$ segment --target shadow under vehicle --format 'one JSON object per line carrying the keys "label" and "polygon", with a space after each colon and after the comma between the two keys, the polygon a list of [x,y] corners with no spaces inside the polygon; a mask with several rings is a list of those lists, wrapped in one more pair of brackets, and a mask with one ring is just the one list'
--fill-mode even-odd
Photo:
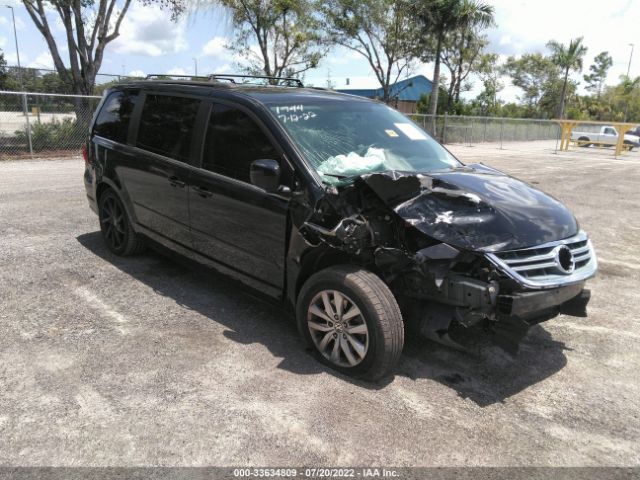
{"label": "shadow under vehicle", "polygon": [[[389,376],[377,382],[369,382],[347,376],[318,364],[310,349],[292,348],[297,339],[295,324],[276,302],[212,270],[160,246],[136,257],[118,257],[108,250],[99,231],[79,235],[77,241],[87,250],[148,287],[157,295],[167,297],[188,311],[195,312],[224,327],[223,336],[241,345],[261,344],[279,361],[278,368],[299,375],[334,374],[358,388],[378,390],[385,387],[394,377]],[[462,398],[467,398],[482,407],[498,403],[553,375],[566,366],[565,345],[552,339],[550,335],[541,325],[532,327],[521,343],[518,356],[509,355],[495,345],[490,336],[478,331],[479,326],[470,328],[454,327],[452,335],[466,347],[464,351],[456,350],[417,336],[406,340],[402,356],[395,370],[396,376],[404,376],[413,380],[428,379],[438,382],[454,390]]]}

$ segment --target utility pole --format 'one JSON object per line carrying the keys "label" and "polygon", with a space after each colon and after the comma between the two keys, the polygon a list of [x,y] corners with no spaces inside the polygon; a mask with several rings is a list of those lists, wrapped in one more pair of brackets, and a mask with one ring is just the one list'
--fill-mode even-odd
{"label": "utility pole", "polygon": [[19,82],[22,90],[24,91],[24,87],[22,75],[21,64],[20,60],[19,51],[17,32],[15,18],[14,8],[9,5],[4,5],[8,8],[11,9],[12,15],[14,35],[15,44],[17,60]]}
{"label": "utility pole", "polygon": [[[630,70],[632,59],[634,48],[634,44],[629,42],[629,46],[631,46],[631,50],[630,55],[628,67],[626,79],[627,79],[627,82],[630,82]],[[629,100],[628,97],[625,106],[624,118],[624,122],[628,121],[627,120],[628,112]]]}
{"label": "utility pole", "polygon": [[4,5],[8,8],[11,9],[12,15],[13,26],[17,60],[18,68],[18,76],[21,90],[23,91],[22,97],[23,101],[23,112],[25,116],[28,142],[30,154],[33,155],[33,150],[31,132],[29,119],[28,115],[27,104],[27,99],[24,84],[21,66],[19,53],[19,49],[16,25],[15,18],[14,8],[9,5]]}
{"label": "utility pole", "polygon": [[193,57],[195,72],[195,73],[196,78],[198,75],[198,71],[197,58]]}

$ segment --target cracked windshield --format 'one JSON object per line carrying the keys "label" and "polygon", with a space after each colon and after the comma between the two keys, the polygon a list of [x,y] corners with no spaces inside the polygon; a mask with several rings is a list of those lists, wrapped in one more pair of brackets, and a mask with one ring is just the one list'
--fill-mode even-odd
{"label": "cracked windshield", "polygon": [[462,164],[420,128],[403,115],[385,105],[361,102],[328,101],[313,103],[298,103],[270,105],[271,110],[299,147],[309,163],[321,176],[325,183],[335,184],[349,178],[369,173],[393,170],[415,172],[427,172],[458,167]]}

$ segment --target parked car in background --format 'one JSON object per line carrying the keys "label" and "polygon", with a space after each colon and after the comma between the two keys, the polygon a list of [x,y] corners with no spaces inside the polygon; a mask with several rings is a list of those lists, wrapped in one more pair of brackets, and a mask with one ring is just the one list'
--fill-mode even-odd
{"label": "parked car in background", "polygon": [[530,185],[482,164],[465,165],[405,116],[376,100],[294,85],[293,80],[270,78],[275,82],[285,81],[289,86],[252,86],[233,83],[234,75],[196,81],[149,80],[117,86],[106,92],[95,116],[86,145],[84,181],[90,208],[98,214],[101,232],[108,249],[116,255],[133,255],[148,245],[161,245],[213,268],[273,298],[295,316],[301,336],[319,360],[344,373],[374,381],[392,372],[402,352],[406,331],[454,346],[449,329],[454,324],[492,333],[499,344],[513,352],[530,326],[562,313],[584,317],[589,296],[584,283],[597,272],[596,255],[588,237],[566,206]]}
{"label": "parked car in background", "polygon": [[[613,146],[617,144],[619,133],[613,126],[602,126],[598,132],[589,132],[573,131],[571,135],[571,140],[580,142],[580,146],[587,147],[593,145]],[[626,133],[624,136],[624,144],[631,150],[640,146],[640,136],[630,133]]]}
{"label": "parked car in background", "polygon": [[635,136],[639,138],[640,140],[640,125],[627,132],[626,133],[626,134]]}

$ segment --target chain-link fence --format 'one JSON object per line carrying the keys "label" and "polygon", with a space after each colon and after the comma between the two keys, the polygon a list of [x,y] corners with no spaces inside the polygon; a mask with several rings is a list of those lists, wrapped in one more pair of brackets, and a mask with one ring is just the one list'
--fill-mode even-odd
{"label": "chain-link fence", "polygon": [[501,148],[510,142],[524,142],[543,141],[547,143],[557,141],[560,136],[560,126],[556,122],[549,120],[525,119],[501,117],[483,117],[411,114],[410,117],[416,122],[424,127],[433,136],[443,143],[470,145],[481,143],[499,143]]}
{"label": "chain-link fence", "polygon": [[[92,115],[101,97],[58,94],[0,91],[0,159],[61,157],[79,154],[81,146],[85,140]],[[548,120],[508,118],[410,114],[411,118],[444,144],[456,144],[470,146],[485,144],[487,148],[498,148],[524,152],[539,151],[557,151],[559,147],[560,127],[556,122]],[[582,131],[598,131],[599,125],[582,125]]]}
{"label": "chain-link fence", "polygon": [[84,96],[0,91],[0,160],[28,157],[60,157],[78,154],[82,144],[86,139],[89,124],[94,111],[101,97],[97,96]]}

